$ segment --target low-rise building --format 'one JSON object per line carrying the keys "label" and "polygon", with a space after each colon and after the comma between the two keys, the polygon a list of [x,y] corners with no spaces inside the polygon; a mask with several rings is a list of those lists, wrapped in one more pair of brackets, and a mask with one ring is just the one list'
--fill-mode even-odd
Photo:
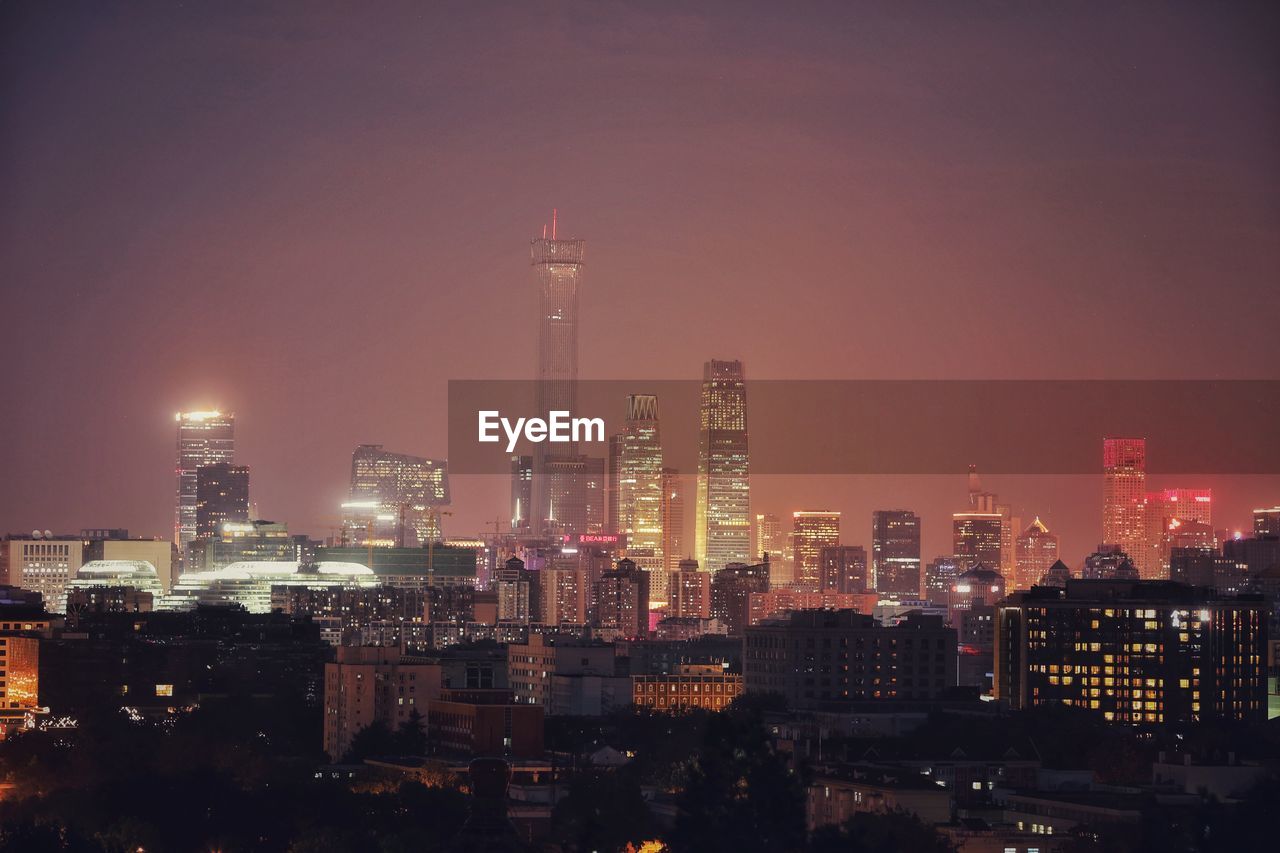
{"label": "low-rise building", "polygon": [[724,710],[743,690],[742,675],[730,673],[715,665],[687,665],[680,665],[678,672],[664,675],[633,675],[633,701],[636,706],[668,712],[686,708],[698,708],[715,711]]}
{"label": "low-rise building", "polygon": [[429,748],[433,753],[472,756],[510,756],[529,759],[543,754],[544,711],[539,705],[515,704],[510,690],[451,689],[443,691],[440,696],[427,702],[426,728]]}
{"label": "low-rise building", "polygon": [[932,699],[956,684],[956,632],[944,624],[942,618],[910,613],[894,627],[882,627],[870,616],[849,611],[806,610],[793,612],[788,620],[772,620],[747,629],[744,645],[743,670],[747,692],[781,692],[793,708],[814,707],[825,703],[872,699]]}

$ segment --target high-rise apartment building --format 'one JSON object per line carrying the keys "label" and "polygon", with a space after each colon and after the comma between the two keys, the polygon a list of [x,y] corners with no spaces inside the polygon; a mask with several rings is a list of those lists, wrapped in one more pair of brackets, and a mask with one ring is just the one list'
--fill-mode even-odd
{"label": "high-rise apartment building", "polygon": [[696,509],[695,556],[702,568],[715,573],[731,562],[748,562],[750,543],[749,490],[749,458],[747,408],[744,367],[741,361],[712,361],[705,363],[700,410],[700,435]]}
{"label": "high-rise apartment building", "polygon": [[1059,541],[1057,535],[1050,532],[1037,516],[1033,521],[1018,537],[1016,543],[1016,568],[1012,583],[1014,589],[1029,589],[1038,583],[1052,565],[1058,560],[1059,550]]}
{"label": "high-rise apartment building", "polygon": [[325,664],[324,703],[324,748],[331,759],[338,762],[347,751],[356,733],[376,722],[384,723],[393,731],[415,711],[426,717],[428,701],[441,695],[442,667],[439,663],[402,658],[399,649],[369,646],[365,647],[341,647],[337,649],[336,661]]}
{"label": "high-rise apartment building", "polygon": [[1103,499],[1103,544],[1117,546],[1135,562],[1142,560],[1147,550],[1146,487],[1146,446],[1144,438],[1105,438],[1103,445],[1104,490]]}
{"label": "high-rise apartment building", "polygon": [[802,591],[815,592],[822,590],[822,576],[821,555],[822,549],[840,544],[840,513],[824,511],[798,511],[793,514],[793,555],[795,569],[793,587]]}
{"label": "high-rise apartment building", "polygon": [[885,595],[918,597],[921,589],[920,518],[914,512],[907,510],[878,510],[873,512],[872,527],[872,573],[875,590]]}
{"label": "high-rise apartment building", "polygon": [[719,620],[726,625],[731,636],[741,636],[742,632],[749,623],[751,594],[770,591],[770,572],[768,561],[750,565],[739,563],[729,564],[713,576],[711,587],[711,617]]}
{"label": "high-rise apartment building", "polygon": [[199,466],[197,470],[196,534],[200,537],[215,536],[226,522],[244,523],[249,521],[249,467],[222,462]]}
{"label": "high-rise apartment building", "polygon": [[1068,580],[1064,591],[1042,587],[1012,595],[996,607],[995,695],[1015,708],[1064,703],[1101,712],[1108,721],[1138,725],[1224,720],[1263,723],[1267,715],[1267,604],[1259,597],[1222,598],[1198,588],[1160,581],[1096,581]]}
{"label": "high-rise apartment building", "polygon": [[177,427],[176,458],[176,500],[174,538],[180,554],[185,557],[187,545],[197,534],[197,473],[200,466],[234,462],[234,414],[212,410],[181,412],[175,415]]}
{"label": "high-rise apartment building", "polygon": [[353,451],[349,499],[343,504],[345,537],[350,544],[368,544],[371,538],[375,545],[406,547],[442,540],[436,508],[450,504],[447,462],[388,451],[378,444],[364,444]]}
{"label": "high-rise apartment building", "polygon": [[649,617],[649,574],[641,569],[632,561],[624,558],[618,562],[615,568],[604,573],[597,584],[595,621],[599,628],[616,631],[616,636],[625,639],[642,639],[648,637]]}
{"label": "high-rise apartment building", "polygon": [[668,615],[679,618],[690,618],[705,619],[710,617],[710,601],[711,575],[707,572],[700,571],[697,562],[691,559],[680,560],[678,571],[668,574],[669,594]]}

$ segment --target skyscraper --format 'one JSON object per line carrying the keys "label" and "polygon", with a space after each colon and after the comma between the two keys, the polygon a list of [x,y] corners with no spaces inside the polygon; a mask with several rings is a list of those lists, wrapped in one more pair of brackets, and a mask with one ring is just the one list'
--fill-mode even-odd
{"label": "skyscraper", "polygon": [[532,482],[533,456],[515,455],[511,457],[511,529],[513,533],[528,532],[530,528],[530,516],[532,496]]}
{"label": "skyscraper", "polygon": [[216,536],[225,522],[249,522],[249,467],[222,462],[200,466],[197,470],[196,532],[198,537]]}
{"label": "skyscraper", "polygon": [[451,503],[446,462],[384,450],[381,444],[358,445],[353,453],[349,499],[344,505],[344,524],[350,542],[361,543],[371,539],[384,545],[412,546],[442,539],[435,508]]}
{"label": "skyscraper", "polygon": [[650,596],[652,601],[665,603],[667,599],[666,574],[663,551],[663,457],[656,395],[628,395],[625,428],[619,437],[616,487],[618,516],[614,532],[626,535],[626,556],[650,575]]}
{"label": "skyscraper", "polygon": [[953,554],[964,561],[966,569],[982,562],[989,569],[997,569],[1001,566],[1002,544],[1002,534],[1006,521],[1002,514],[994,512],[964,512],[953,514]]}
{"label": "skyscraper", "polygon": [[1103,449],[1104,488],[1103,503],[1103,544],[1118,546],[1130,559],[1141,560],[1147,549],[1146,518],[1146,455],[1145,438],[1105,438]]}
{"label": "skyscraper", "polygon": [[662,500],[663,552],[666,569],[670,572],[679,570],[683,559],[687,556],[685,549],[685,487],[677,469],[671,468],[662,468]]}
{"label": "skyscraper", "polygon": [[846,594],[867,592],[869,585],[866,550],[861,546],[846,545],[822,547],[819,557],[821,576],[821,590]]}
{"label": "skyscraper", "polygon": [[883,594],[907,597],[916,597],[920,595],[920,572],[921,568],[920,547],[920,519],[914,512],[907,510],[878,510],[873,512],[872,549],[872,567],[875,590]]}
{"label": "skyscraper", "polygon": [[[585,241],[578,239],[559,239],[554,211],[550,239],[546,234],[531,241],[531,261],[539,289],[539,331],[536,386],[536,403],[539,417],[547,418],[550,411],[574,412],[576,407],[578,371],[578,292],[584,270]],[[566,494],[566,490],[581,487],[578,466],[559,464],[577,457],[577,444],[562,444],[556,454],[549,452],[545,443],[537,443],[534,448],[532,498],[533,532],[537,535],[588,532],[584,529],[566,530],[564,522],[567,515],[573,515],[561,507],[560,523],[555,523],[555,495],[560,495],[561,503],[582,504],[586,498]],[[556,483],[557,478],[565,478],[566,482]],[[558,464],[547,464],[554,459]]]}
{"label": "skyscraper", "polygon": [[840,543],[840,512],[798,511],[793,514],[793,547],[795,572],[793,586],[800,591],[815,592],[822,590],[822,577],[821,554],[823,548],[835,546]]}
{"label": "skyscraper", "polygon": [[750,544],[749,496],[749,461],[745,372],[741,361],[712,361],[705,363],[700,410],[701,425],[696,509],[695,556],[703,570],[717,572],[730,562],[747,563]]}
{"label": "skyscraper", "polygon": [[1053,564],[1058,560],[1059,548],[1059,540],[1037,517],[1018,537],[1016,545],[1016,571],[1011,585],[1016,589],[1028,589],[1037,584]]}
{"label": "skyscraper", "polygon": [[1255,538],[1280,538],[1280,505],[1269,508],[1258,508],[1253,510],[1253,534]]}
{"label": "skyscraper", "polygon": [[177,425],[176,456],[176,500],[174,538],[181,555],[185,555],[188,543],[197,535],[197,471],[202,465],[234,462],[234,414],[215,411],[177,412],[175,419]]}
{"label": "skyscraper", "polygon": [[1212,489],[1171,488],[1145,494],[1145,514],[1146,518],[1145,549],[1141,554],[1132,556],[1143,580],[1169,579],[1170,575],[1170,553],[1172,537],[1186,524],[1196,524],[1212,530]]}
{"label": "skyscraper", "polygon": [[794,573],[792,562],[794,554],[792,548],[788,546],[788,537],[784,531],[780,517],[773,513],[758,513],[755,517],[755,558],[769,561],[772,585],[790,584],[793,579]]}

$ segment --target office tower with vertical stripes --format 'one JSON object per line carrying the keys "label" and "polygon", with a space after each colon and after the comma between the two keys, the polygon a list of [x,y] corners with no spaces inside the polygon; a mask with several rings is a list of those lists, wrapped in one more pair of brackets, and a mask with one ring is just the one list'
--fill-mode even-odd
{"label": "office tower with vertical stripes", "polygon": [[614,532],[625,535],[627,557],[650,575],[650,593],[652,601],[667,602],[665,568],[663,548],[663,453],[659,426],[657,397],[649,394],[628,395],[625,426],[617,441],[616,502],[618,515]]}
{"label": "office tower with vertical stripes", "polygon": [[873,512],[872,549],[872,571],[875,591],[887,595],[901,597],[919,597],[921,590],[921,539],[920,518],[912,510],[878,510]]}
{"label": "office tower with vertical stripes", "polygon": [[793,514],[794,588],[807,592],[816,592],[822,590],[821,552],[825,548],[840,544],[840,513],[823,511],[798,511]]}
{"label": "office tower with vertical stripes", "polygon": [[[538,416],[547,420],[551,412],[571,413],[576,410],[578,373],[579,291],[584,270],[585,241],[578,239],[560,239],[554,210],[549,236],[545,226],[541,237],[531,242],[531,261],[539,291],[539,334],[535,393]],[[545,442],[534,445],[531,490],[531,531],[535,536],[561,538],[602,531],[605,521],[605,460],[578,454],[577,442],[560,443],[553,454]]]}
{"label": "office tower with vertical stripes", "polygon": [[742,361],[711,361],[705,363],[700,408],[700,436],[696,507],[695,556],[703,570],[717,572],[730,563],[748,563],[750,544],[749,488],[749,455],[745,374]]}
{"label": "office tower with vertical stripes", "polygon": [[234,414],[211,410],[176,413],[175,418],[177,428],[175,476],[176,480],[176,495],[174,539],[181,555],[185,555],[187,546],[197,535],[197,473],[200,466],[234,462]]}
{"label": "office tower with vertical stripes", "polygon": [[1103,498],[1103,544],[1116,546],[1134,561],[1142,559],[1147,549],[1146,515],[1146,447],[1144,438],[1105,438],[1103,444],[1104,493]]}

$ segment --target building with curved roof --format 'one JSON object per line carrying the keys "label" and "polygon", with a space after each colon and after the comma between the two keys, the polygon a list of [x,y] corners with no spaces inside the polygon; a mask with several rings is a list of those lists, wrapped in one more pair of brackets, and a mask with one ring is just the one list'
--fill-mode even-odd
{"label": "building with curved roof", "polygon": [[168,595],[162,597],[156,609],[185,611],[203,605],[223,606],[240,605],[252,613],[268,613],[272,611],[272,587],[330,588],[335,587],[370,587],[378,585],[378,579],[371,569],[361,564],[348,562],[322,562],[314,564],[301,564],[295,561],[240,561],[221,569],[183,574]]}

